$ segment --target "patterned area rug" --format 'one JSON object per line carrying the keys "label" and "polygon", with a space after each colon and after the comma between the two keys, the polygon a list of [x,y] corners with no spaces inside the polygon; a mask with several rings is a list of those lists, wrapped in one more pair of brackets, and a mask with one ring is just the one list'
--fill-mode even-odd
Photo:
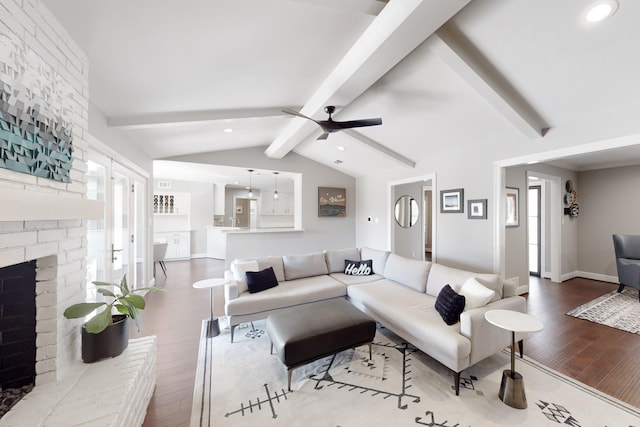
{"label": "patterned area rug", "polygon": [[[265,324],[254,322],[258,332],[236,333],[236,342],[231,344],[228,330],[223,330],[219,337],[201,340],[192,411],[191,426],[395,426],[486,427],[512,425],[537,427],[544,426],[640,426],[640,411],[530,360],[517,358],[515,369],[524,376],[528,408],[523,410],[514,409],[504,404],[498,397],[502,371],[509,366],[509,353],[505,350],[462,372],[460,396],[454,394],[451,373],[441,365],[386,330],[378,329],[370,361],[367,346],[340,353],[294,370],[291,392],[287,391],[286,370],[275,355],[270,355],[270,341],[268,335],[260,332]],[[206,320],[203,324],[203,338],[206,330]]]}
{"label": "patterned area rug", "polygon": [[638,290],[632,288],[626,287],[621,294],[613,291],[591,301],[568,312],[567,315],[597,323],[636,334],[640,334],[640,303],[638,300]]}

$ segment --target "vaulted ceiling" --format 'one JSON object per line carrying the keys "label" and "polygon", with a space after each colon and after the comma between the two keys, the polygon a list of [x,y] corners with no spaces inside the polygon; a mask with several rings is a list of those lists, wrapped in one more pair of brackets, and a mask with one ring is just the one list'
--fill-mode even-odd
{"label": "vaulted ceiling", "polygon": [[[43,0],[90,59],[90,102],[107,116],[109,126],[120,131],[153,159],[236,148],[266,146],[265,155],[279,159],[292,151],[357,177],[390,168],[414,169],[431,150],[464,150],[466,146],[508,140],[518,144],[539,143],[551,128],[578,129],[584,123],[602,122],[603,128],[640,111],[640,63],[637,53],[640,49],[640,1],[620,0],[618,12],[606,21],[594,24],[586,22],[583,15],[594,0],[389,0],[182,0],[113,0],[105,1]],[[316,124],[281,112],[290,107],[318,120],[326,119],[323,106],[337,105],[336,120],[382,117],[383,125],[332,134],[326,141],[316,141],[320,131]],[[610,164],[629,159],[629,154],[620,149],[606,159]],[[575,167],[594,161],[577,158]]]}

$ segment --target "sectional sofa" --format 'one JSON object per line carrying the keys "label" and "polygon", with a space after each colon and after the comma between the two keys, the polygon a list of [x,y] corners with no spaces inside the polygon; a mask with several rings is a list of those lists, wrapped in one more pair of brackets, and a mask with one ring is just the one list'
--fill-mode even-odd
{"label": "sectional sofa", "polygon": [[[390,330],[453,371],[455,390],[458,395],[461,371],[508,346],[511,342],[509,333],[489,324],[484,317],[485,312],[492,309],[504,309],[526,312],[526,300],[516,294],[515,287],[494,274],[481,274],[449,267],[440,264],[406,258],[386,251],[363,247],[327,251],[301,255],[270,257],[252,260],[235,260],[225,275],[229,282],[225,288],[225,311],[229,320],[232,342],[235,328],[240,324],[263,318],[292,306],[336,298],[347,298],[352,304]],[[481,288],[481,295],[467,293],[465,309],[452,325],[443,321],[441,292],[456,290],[464,295],[465,290]],[[278,285],[256,293],[249,292],[245,278],[246,271],[262,271],[272,267]],[[360,261],[371,260],[372,275],[345,275],[345,261]]]}

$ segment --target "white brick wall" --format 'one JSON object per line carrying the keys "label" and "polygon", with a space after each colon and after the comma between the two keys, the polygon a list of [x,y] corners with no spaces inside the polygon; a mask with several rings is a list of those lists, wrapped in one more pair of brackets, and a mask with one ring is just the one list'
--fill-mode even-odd
{"label": "white brick wall", "polygon": [[[29,100],[44,105],[45,113],[58,114],[69,121],[74,137],[74,158],[70,183],[62,183],[0,168],[0,188],[20,189],[26,192],[44,192],[70,197],[86,197],[86,172],[88,121],[88,59],[40,0],[3,0],[0,4],[0,80],[18,86],[21,75],[29,75],[34,83],[28,90],[45,99],[47,91],[57,89],[66,94],[65,99],[48,105],[36,98]],[[36,259],[38,263],[36,294],[37,312],[37,385],[63,380],[61,374],[79,359],[79,321],[69,321],[61,315],[68,305],[83,300],[85,295],[87,242],[85,220],[56,220],[56,206],[41,206],[51,214],[51,220],[0,222],[0,267]]]}

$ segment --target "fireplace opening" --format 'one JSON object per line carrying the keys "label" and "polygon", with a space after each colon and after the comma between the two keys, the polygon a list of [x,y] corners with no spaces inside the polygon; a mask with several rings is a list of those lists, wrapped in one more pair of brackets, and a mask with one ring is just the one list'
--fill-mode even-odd
{"label": "fireplace opening", "polygon": [[35,384],[36,342],[36,260],[0,268],[0,418],[26,394],[32,390]]}

